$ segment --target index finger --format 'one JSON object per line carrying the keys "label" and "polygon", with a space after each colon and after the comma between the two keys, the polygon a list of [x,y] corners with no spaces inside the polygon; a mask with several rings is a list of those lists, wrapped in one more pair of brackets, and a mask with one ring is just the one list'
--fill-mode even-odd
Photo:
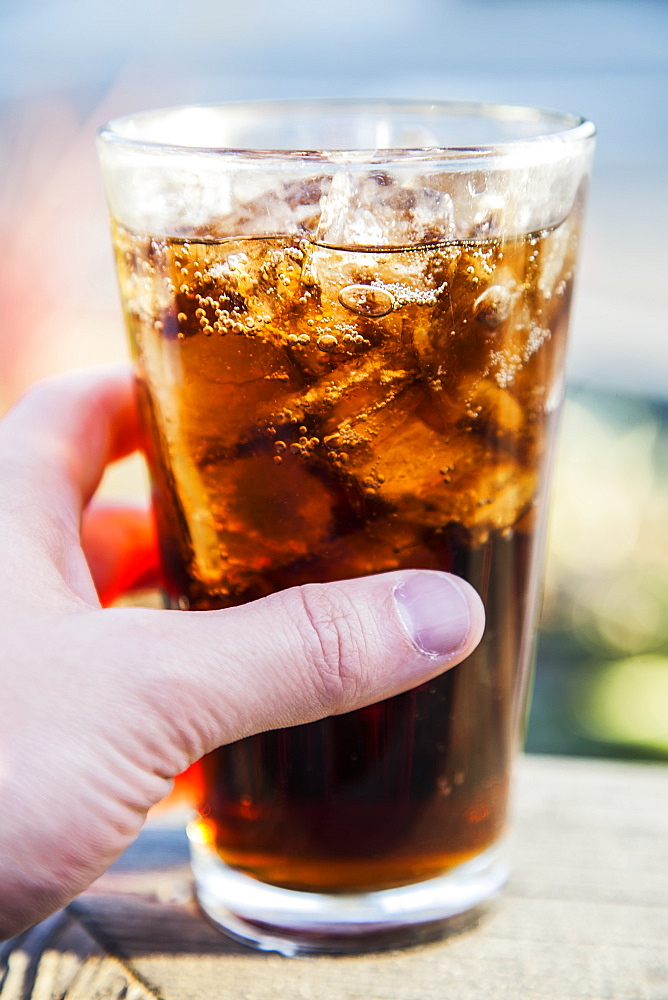
{"label": "index finger", "polygon": [[0,518],[3,522],[2,541],[5,575],[16,587],[29,570],[33,585],[53,586],[53,570],[81,595],[89,599],[94,592],[80,546],[79,536],[82,511],[98,485],[106,464],[134,450],[139,442],[132,374],[129,365],[114,365],[96,369],[80,370],[46,379],[29,390],[0,423]]}
{"label": "index finger", "polygon": [[135,450],[139,442],[132,374],[129,365],[122,364],[91,369],[82,369],[46,379],[31,388],[0,423],[0,460],[12,476],[43,490],[48,484],[57,490],[64,482],[75,484],[79,509],[90,499],[107,464]]}

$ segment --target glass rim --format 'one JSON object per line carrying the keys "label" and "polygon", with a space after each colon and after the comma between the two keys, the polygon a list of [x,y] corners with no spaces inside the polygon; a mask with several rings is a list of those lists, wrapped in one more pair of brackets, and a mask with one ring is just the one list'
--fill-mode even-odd
{"label": "glass rim", "polygon": [[[175,105],[137,112],[112,118],[97,130],[98,142],[146,153],[191,154],[259,160],[304,160],[334,163],[342,159],[360,162],[415,159],[450,160],[514,154],[541,146],[543,150],[579,143],[596,136],[596,127],[587,117],[547,108],[479,101],[392,99],[340,99],[336,98],[221,102]],[[367,114],[412,114],[426,122],[428,117],[455,120],[466,115],[491,122],[545,123],[557,127],[529,136],[520,136],[486,144],[433,146],[293,148],[250,146],[205,145],[165,141],[129,134],[129,129],[163,116],[192,111],[227,111],[231,116],[246,113],[273,115],[279,112],[295,115],[315,112],[357,115]]]}

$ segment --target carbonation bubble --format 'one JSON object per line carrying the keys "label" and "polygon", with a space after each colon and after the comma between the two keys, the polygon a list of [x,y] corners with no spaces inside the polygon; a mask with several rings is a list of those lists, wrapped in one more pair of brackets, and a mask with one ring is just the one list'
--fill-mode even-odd
{"label": "carbonation bubble", "polygon": [[493,328],[504,322],[509,316],[511,305],[511,295],[507,288],[500,285],[492,285],[485,290],[476,300],[473,306],[473,312],[476,319],[485,326]]}
{"label": "carbonation bubble", "polygon": [[338,341],[335,335],[326,334],[319,337],[317,341],[317,345],[318,349],[324,352],[330,352],[334,350],[338,347]]}
{"label": "carbonation bubble", "polygon": [[376,318],[384,316],[391,312],[395,305],[393,296],[387,290],[371,285],[354,284],[341,289],[339,293],[339,300],[342,305],[351,311],[359,315],[368,316]]}

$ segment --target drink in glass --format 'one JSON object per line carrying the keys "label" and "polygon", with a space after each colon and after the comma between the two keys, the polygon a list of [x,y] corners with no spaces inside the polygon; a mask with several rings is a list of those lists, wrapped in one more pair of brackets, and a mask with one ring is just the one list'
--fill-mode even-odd
{"label": "drink in glass", "polygon": [[511,767],[523,719],[535,624],[547,473],[563,385],[564,348],[593,128],[579,119],[522,109],[468,105],[290,104],[265,107],[188,109],[140,115],[111,124],[101,135],[122,296],[133,351],[161,549],[164,589],[169,606],[194,611],[234,606],[292,586],[407,568],[443,569],[464,576],[482,595],[488,624],[481,645],[465,662],[419,688],[361,710],[302,726],[259,734],[209,754],[194,769],[199,815],[191,830],[194,870],[203,909],[229,932],[264,949],[345,951],[435,934],[451,916],[470,911],[498,889],[507,876],[505,840]]}

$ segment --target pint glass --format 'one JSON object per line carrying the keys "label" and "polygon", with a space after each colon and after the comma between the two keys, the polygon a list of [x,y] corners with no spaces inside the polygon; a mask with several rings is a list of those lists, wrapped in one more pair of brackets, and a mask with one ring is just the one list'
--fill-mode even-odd
{"label": "pint glass", "polygon": [[198,817],[189,831],[199,902],[210,917],[235,937],[278,952],[355,950],[422,939],[441,931],[451,917],[473,911],[504,883],[508,870],[505,841],[511,766],[522,728],[535,628],[547,481],[556,420],[563,394],[563,361],[578,239],[594,133],[592,124],[572,116],[524,108],[459,104],[309,102],[181,108],[139,114],[114,121],[99,133],[125,315],[132,346],[160,541],[164,592],[168,606],[192,612],[241,604],[284,588],[406,568],[444,569],[468,579],[484,600],[487,624],[484,639],[467,661],[419,688],[362,710],[290,729],[266,732],[219,749],[197,764]]}

